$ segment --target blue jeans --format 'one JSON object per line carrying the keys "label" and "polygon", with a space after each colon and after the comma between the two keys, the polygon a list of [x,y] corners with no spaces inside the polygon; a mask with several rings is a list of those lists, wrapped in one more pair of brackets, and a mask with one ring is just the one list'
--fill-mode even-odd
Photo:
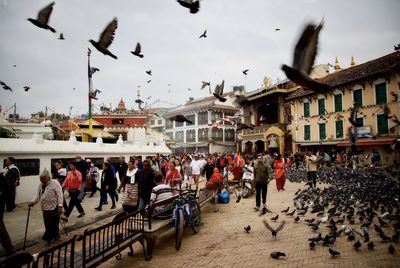
{"label": "blue jeans", "polygon": [[140,198],[139,201],[139,210],[141,210],[145,209],[146,205],[148,205],[150,201],[150,200],[142,198]]}

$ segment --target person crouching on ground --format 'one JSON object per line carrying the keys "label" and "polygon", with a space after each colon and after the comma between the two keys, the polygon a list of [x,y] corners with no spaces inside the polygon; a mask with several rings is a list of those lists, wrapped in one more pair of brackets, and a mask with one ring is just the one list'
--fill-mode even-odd
{"label": "person crouching on ground", "polygon": [[218,168],[214,168],[213,173],[209,180],[206,183],[205,187],[207,190],[216,191],[222,189],[223,185],[223,178],[221,173],[220,173]]}
{"label": "person crouching on ground", "polygon": [[72,211],[75,206],[80,214],[78,216],[79,218],[85,215],[85,213],[78,198],[80,194],[80,192],[82,181],[82,174],[77,170],[75,162],[70,162],[69,165],[70,170],[67,174],[67,176],[62,186],[65,189],[69,192],[70,200],[68,207],[61,219],[67,222],[68,218]]}
{"label": "person crouching on ground", "polygon": [[32,207],[41,200],[41,208],[43,213],[43,217],[45,228],[45,233],[41,238],[49,244],[55,242],[60,239],[59,231],[59,227],[60,216],[63,212],[63,196],[62,189],[60,183],[56,180],[50,178],[50,173],[45,169],[40,176],[40,184],[37,191],[36,195],[32,201],[28,205]]}
{"label": "person crouching on ground", "polygon": [[256,189],[256,205],[255,210],[258,211],[260,210],[261,201],[261,197],[263,205],[266,209],[266,200],[268,185],[269,182],[272,178],[272,170],[271,166],[266,164],[263,160],[263,158],[260,154],[257,158],[257,165],[254,170],[254,178]]}

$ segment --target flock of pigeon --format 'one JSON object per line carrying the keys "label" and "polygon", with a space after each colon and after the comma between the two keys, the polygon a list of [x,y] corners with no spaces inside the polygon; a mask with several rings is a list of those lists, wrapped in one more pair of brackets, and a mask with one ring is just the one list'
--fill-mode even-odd
{"label": "flock of pigeon", "polygon": [[[293,200],[293,208],[288,207],[280,212],[287,217],[293,218],[294,223],[302,222],[308,226],[313,235],[308,240],[310,250],[314,250],[317,246],[328,247],[329,254],[333,257],[340,256],[340,252],[334,248],[337,240],[344,240],[352,243],[352,247],[357,253],[365,249],[369,251],[374,250],[375,245],[386,244],[388,254],[395,254],[396,250],[394,244],[399,243],[400,229],[400,180],[400,171],[378,167],[374,167],[367,170],[358,169],[354,170],[336,166],[319,169],[317,173],[318,182],[327,186],[323,189],[316,187],[297,191]],[[293,182],[300,183],[306,180],[306,173],[300,168],[298,173],[293,172],[288,174],[287,178]],[[287,220],[284,220],[274,228],[266,219],[262,221],[275,239],[278,232],[282,230]],[[285,252],[275,251],[270,254],[273,259],[286,256]],[[248,233],[252,229],[249,225],[243,228]],[[280,215],[278,213],[271,221],[277,221]]]}

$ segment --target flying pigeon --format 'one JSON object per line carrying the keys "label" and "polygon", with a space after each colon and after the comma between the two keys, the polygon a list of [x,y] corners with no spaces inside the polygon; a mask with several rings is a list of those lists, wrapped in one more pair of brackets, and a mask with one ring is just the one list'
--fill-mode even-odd
{"label": "flying pigeon", "polygon": [[201,38],[206,38],[207,36],[207,30],[206,30],[198,37]]}
{"label": "flying pigeon", "polygon": [[190,13],[194,14],[198,12],[200,7],[199,0],[177,0],[178,3],[182,6],[189,9],[190,11]]}
{"label": "flying pigeon", "polygon": [[136,46],[134,51],[131,51],[132,54],[138,57],[143,58],[144,56],[145,55],[141,54],[141,46],[139,42],[138,42]]}
{"label": "flying pigeon", "polygon": [[396,51],[400,50],[400,43],[396,45],[394,45],[394,50]]}
{"label": "flying pigeon", "polygon": [[146,96],[146,99],[150,99],[151,97],[152,96],[148,96],[147,98]]}
{"label": "flying pigeon", "polygon": [[97,96],[96,98],[97,93],[101,93],[101,91],[97,89],[95,90],[90,92],[89,95],[90,98],[97,100]]}
{"label": "flying pigeon", "polygon": [[18,66],[14,64],[13,67],[17,67]]}
{"label": "flying pigeon", "polygon": [[141,111],[143,108],[141,106],[144,102],[140,99],[139,98],[135,100],[135,103],[139,104],[138,105],[138,107]]}
{"label": "flying pigeon", "polygon": [[317,52],[318,35],[323,26],[323,22],[321,22],[317,27],[313,24],[308,24],[305,28],[295,48],[292,67],[285,65],[282,66],[282,69],[285,73],[287,77],[295,83],[316,92],[325,92],[329,90],[330,86],[316,81],[310,78],[309,75],[315,59]]}
{"label": "flying pigeon", "polygon": [[275,229],[270,226],[266,220],[263,220],[263,222],[266,227],[269,231],[271,231],[272,236],[276,238],[276,236],[280,230],[282,230],[285,224],[285,223],[284,219]]}
{"label": "flying pigeon", "polygon": [[247,75],[247,72],[250,70],[248,69],[244,70],[241,72],[245,75]]}
{"label": "flying pigeon", "polygon": [[188,88],[188,91],[191,91],[191,88]]}
{"label": "flying pigeon", "polygon": [[41,10],[40,10],[38,14],[37,19],[28,18],[27,20],[34,24],[36,26],[44,29],[49,30],[54,33],[56,32],[56,30],[48,25],[49,18],[53,9],[55,2],[53,2],[51,3]]}
{"label": "flying pigeon", "polygon": [[25,93],[26,92],[31,88],[28,86],[24,86]]}
{"label": "flying pigeon", "polygon": [[275,28],[275,31],[280,31],[282,29],[278,28]]}
{"label": "flying pigeon", "polygon": [[175,116],[170,118],[171,121],[182,122],[182,123],[186,121],[187,122],[190,124],[192,124],[194,123],[185,117],[186,116],[181,115],[177,115]]}
{"label": "flying pigeon", "polygon": [[2,84],[3,89],[11,91],[13,90],[5,83],[1,81],[0,82],[1,86]]}
{"label": "flying pigeon", "polygon": [[144,71],[149,75],[152,76],[152,71],[150,70],[146,70],[148,71]]}
{"label": "flying pigeon", "polygon": [[105,55],[108,55],[117,60],[117,56],[116,56],[110,52],[107,48],[110,46],[113,41],[115,32],[118,26],[118,22],[117,18],[114,18],[103,31],[100,36],[99,41],[97,42],[91,39],[89,41],[97,50]]}
{"label": "flying pigeon", "polygon": [[201,90],[202,90],[207,86],[211,87],[210,86],[210,82],[208,82],[202,81],[202,85]]}
{"label": "flying pigeon", "polygon": [[152,79],[148,80],[145,82],[149,83],[153,80],[150,80]]}
{"label": "flying pigeon", "polygon": [[60,35],[58,39],[61,40],[65,40],[63,33],[60,33]]}
{"label": "flying pigeon", "polygon": [[218,101],[225,102],[227,99],[223,97],[222,97],[224,86],[224,80],[223,80],[220,85],[216,85],[213,95],[218,99],[220,100]]}

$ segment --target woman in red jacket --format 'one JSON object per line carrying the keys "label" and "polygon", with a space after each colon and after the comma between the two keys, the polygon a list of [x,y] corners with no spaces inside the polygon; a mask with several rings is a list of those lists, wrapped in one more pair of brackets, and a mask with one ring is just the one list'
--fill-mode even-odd
{"label": "woman in red jacket", "polygon": [[284,160],[279,153],[278,153],[273,163],[274,167],[275,176],[276,184],[278,191],[282,190],[286,190],[284,189],[285,181],[285,162]]}
{"label": "woman in red jacket", "polygon": [[68,218],[72,211],[75,206],[80,214],[78,216],[79,218],[85,215],[85,213],[78,198],[80,192],[82,180],[82,173],[77,170],[75,161],[68,164],[70,165],[69,166],[70,170],[67,175],[67,176],[62,185],[62,187],[68,191],[70,196],[70,201],[67,209],[64,214],[62,218],[63,221],[68,221]]}

